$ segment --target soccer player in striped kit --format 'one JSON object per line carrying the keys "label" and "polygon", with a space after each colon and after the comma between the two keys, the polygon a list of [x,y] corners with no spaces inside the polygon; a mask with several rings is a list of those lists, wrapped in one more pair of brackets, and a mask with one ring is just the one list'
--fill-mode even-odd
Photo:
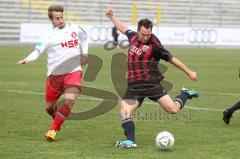
{"label": "soccer player in striped kit", "polygon": [[[68,117],[75,101],[81,91],[82,72],[82,68],[81,66],[87,63],[88,48],[87,35],[86,33],[80,26],[67,23],[64,18],[64,10],[63,6],[53,5],[48,8],[48,16],[52,24],[52,28],[43,40],[37,43],[34,51],[28,55],[25,59],[18,61],[18,64],[26,64],[37,59],[44,51],[46,48],[48,53],[47,66],[48,70],[46,84],[46,112],[53,118],[53,122],[50,127],[45,136],[48,141],[54,141],[56,136],[56,132],[60,130],[61,126]],[[58,98],[63,95],[64,100],[61,104],[57,106]],[[80,45],[82,51],[80,56]]]}
{"label": "soccer player in striped kit", "polygon": [[160,81],[164,78],[158,68],[158,64],[161,59],[171,63],[179,69],[186,73],[189,78],[194,81],[197,80],[197,73],[191,70],[186,66],[179,60],[171,55],[161,44],[159,40],[152,32],[152,27],[153,25],[151,21],[147,19],[143,19],[138,22],[137,33],[127,28],[128,27],[115,16],[114,17],[112,8],[108,8],[105,14],[112,22],[117,28],[120,32],[126,35],[129,41],[130,45],[128,52],[128,85],[125,94],[120,102],[120,114],[122,122],[122,127],[127,140],[120,141],[116,141],[115,146],[125,148],[136,148],[137,146],[135,139],[135,126],[132,117],[133,112],[141,105],[145,97],[147,97],[152,100],[158,103],[167,113],[174,114],[178,112],[183,108],[186,101],[194,97],[198,97],[199,95],[198,91],[191,89],[182,89],[180,94],[174,99],[172,99],[160,84]]}

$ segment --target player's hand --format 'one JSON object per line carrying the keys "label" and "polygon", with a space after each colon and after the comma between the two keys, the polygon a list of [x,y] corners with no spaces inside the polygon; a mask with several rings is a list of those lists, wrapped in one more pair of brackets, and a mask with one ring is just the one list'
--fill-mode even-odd
{"label": "player's hand", "polygon": [[19,61],[18,60],[17,64],[27,64],[29,62],[25,59],[23,59]]}
{"label": "player's hand", "polygon": [[105,15],[109,18],[111,18],[113,15],[113,9],[109,7],[105,13]]}
{"label": "player's hand", "polygon": [[197,79],[197,73],[193,71],[190,71],[188,74],[189,78],[194,81],[198,80]]}

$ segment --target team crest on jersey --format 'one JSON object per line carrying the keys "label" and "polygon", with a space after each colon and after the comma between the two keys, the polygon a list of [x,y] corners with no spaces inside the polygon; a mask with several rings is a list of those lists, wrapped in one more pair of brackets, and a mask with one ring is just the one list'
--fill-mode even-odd
{"label": "team crest on jersey", "polygon": [[71,36],[74,38],[76,38],[77,35],[76,32],[72,32]]}
{"label": "team crest on jersey", "polygon": [[142,50],[144,52],[146,52],[149,48],[149,46],[147,45],[143,45]]}

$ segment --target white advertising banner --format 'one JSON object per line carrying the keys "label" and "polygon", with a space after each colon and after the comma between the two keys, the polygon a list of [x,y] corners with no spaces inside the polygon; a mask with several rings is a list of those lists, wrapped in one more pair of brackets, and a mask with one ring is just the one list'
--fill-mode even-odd
{"label": "white advertising banner", "polygon": [[[240,46],[240,29],[220,28],[204,28],[198,27],[200,28],[180,27],[153,27],[153,33],[159,38],[163,45],[167,45],[200,46]],[[23,23],[21,25],[20,38],[20,42],[27,43],[34,43],[40,40],[46,33],[48,29],[52,27],[50,24],[32,23]],[[112,25],[80,25],[88,34],[88,40],[90,44],[104,44],[108,42],[113,40],[112,35]],[[126,35],[120,34],[119,41],[126,39]],[[129,27],[132,29],[136,31],[136,27]]]}
{"label": "white advertising banner", "polygon": [[194,45],[199,46],[240,46],[240,29],[236,29],[218,28],[187,28],[165,27],[161,27],[157,29],[159,30],[153,30],[153,31],[161,41],[163,44],[172,45],[185,45],[190,46]]}
{"label": "white advertising banner", "polygon": [[20,34],[20,42],[27,43],[33,43],[37,42],[45,35],[46,35],[48,30],[51,29],[52,25],[48,24],[36,23],[21,23]]}

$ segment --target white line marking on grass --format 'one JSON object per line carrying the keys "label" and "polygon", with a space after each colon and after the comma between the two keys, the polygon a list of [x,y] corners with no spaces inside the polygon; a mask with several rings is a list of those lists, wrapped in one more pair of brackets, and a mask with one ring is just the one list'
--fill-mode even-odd
{"label": "white line marking on grass", "polygon": [[[214,95],[220,95],[227,96],[225,95],[230,96],[240,96],[240,93],[235,93],[221,92],[212,92],[200,91],[200,96],[201,94],[205,94],[209,95],[207,94]],[[180,92],[178,91],[170,91],[175,93],[176,92]]]}
{"label": "white line marking on grass", "polygon": [[26,85],[30,83],[24,82],[8,82],[0,81],[0,84],[3,85]]}
{"label": "white line marking on grass", "polygon": [[18,93],[23,94],[21,93],[27,94],[40,95],[44,95],[44,93],[42,92],[37,92],[29,91],[15,90],[2,90],[3,93],[3,91],[7,92]]}
{"label": "white line marking on grass", "polygon": [[[188,109],[203,111],[207,111],[222,112],[223,110],[224,109],[219,109],[209,108],[203,107],[191,106],[187,106],[187,105],[183,108]],[[42,92],[27,91],[17,90],[1,90],[3,93],[3,91],[7,92],[16,93],[22,94],[26,94],[41,95],[41,96],[45,94]],[[91,97],[83,96],[85,95],[80,95],[79,98],[79,100],[89,100],[98,101],[102,101],[103,99]],[[152,105],[156,105],[156,103],[154,102],[144,102],[144,103]],[[105,100],[108,101],[114,101],[112,100]]]}
{"label": "white line marking on grass", "polygon": [[222,112],[225,110],[223,109],[218,109],[208,108],[204,108],[193,106],[186,106],[188,105],[184,106],[184,108],[189,109],[195,110],[206,111],[211,111]]}
{"label": "white line marking on grass", "polygon": [[[214,95],[212,94],[218,95],[220,95],[227,96],[225,95],[230,96],[239,96],[240,98],[240,93],[236,93],[220,92],[211,92],[201,91],[200,94],[209,94]],[[0,81],[0,84],[16,85],[25,85],[30,84],[32,83],[22,82],[8,82]],[[109,89],[109,87],[97,86],[91,86],[92,88],[105,89]],[[172,90],[169,92],[180,92],[178,91]],[[121,88],[126,88],[124,87],[118,87]],[[82,85],[85,86],[87,85]]]}
{"label": "white line marking on grass", "polygon": [[[0,91],[5,92],[15,93],[24,94],[26,94],[39,95],[43,96],[46,94],[42,92],[25,91],[17,90],[0,90]],[[103,99],[91,97],[88,97],[84,95],[80,95],[79,98],[79,99],[90,100],[102,101]],[[106,100],[109,101],[114,101],[112,100]]]}
{"label": "white line marking on grass", "polygon": [[[203,111],[211,111],[222,112],[223,110],[224,109],[219,109],[209,108],[201,107],[193,106],[189,106],[185,105],[184,108],[185,109],[189,109]],[[144,103],[152,105],[156,105],[156,103],[154,102],[144,102]]]}
{"label": "white line marking on grass", "polygon": [[227,93],[221,92],[201,92],[199,93],[206,94],[211,94],[222,95],[226,96],[224,95],[233,96],[240,96],[240,94],[236,93],[229,93],[225,92]]}

